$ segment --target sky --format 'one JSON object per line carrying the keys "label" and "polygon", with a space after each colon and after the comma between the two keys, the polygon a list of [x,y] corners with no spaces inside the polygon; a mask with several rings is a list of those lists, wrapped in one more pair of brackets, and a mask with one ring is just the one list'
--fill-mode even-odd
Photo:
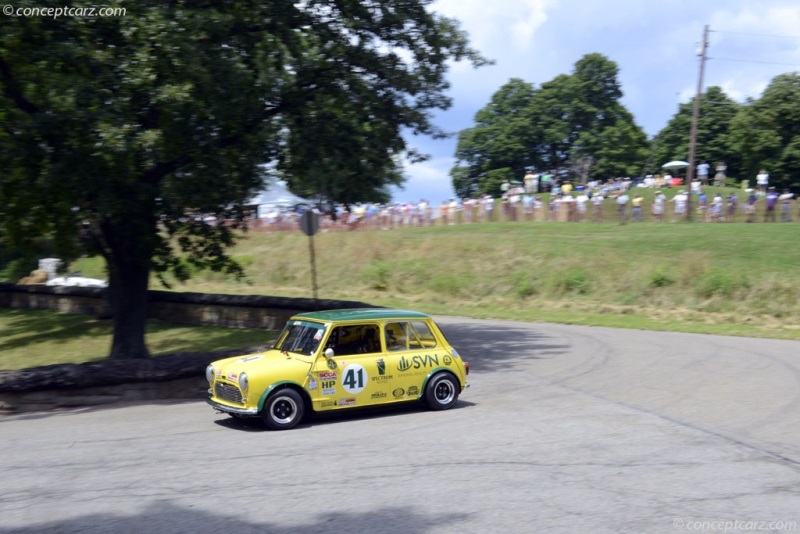
{"label": "sky", "polygon": [[[452,64],[449,72],[451,108],[434,114],[434,123],[452,134],[473,126],[475,114],[489,103],[491,96],[512,78],[519,78],[538,87],[561,74],[572,74],[575,63],[588,53],[599,53],[617,64],[623,96],[621,101],[650,138],[659,132],[677,112],[679,104],[692,101],[697,90],[700,62],[699,54],[705,25],[710,29],[703,87],[720,86],[731,99],[742,102],[747,98],[758,98],[774,76],[788,72],[800,72],[800,3],[795,0],[436,0],[429,9],[460,21],[462,29],[469,34],[471,45],[496,64],[475,69],[466,63]],[[437,203],[454,196],[449,171],[455,164],[456,136],[442,141],[408,134],[409,145],[431,156],[429,160],[415,164],[405,163],[406,187],[393,191],[393,200],[400,202],[426,200]]]}

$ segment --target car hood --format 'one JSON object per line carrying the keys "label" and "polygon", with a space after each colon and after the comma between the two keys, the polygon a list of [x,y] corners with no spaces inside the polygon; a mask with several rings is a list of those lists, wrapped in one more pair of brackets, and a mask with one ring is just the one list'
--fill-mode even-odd
{"label": "car hood", "polygon": [[299,354],[282,352],[277,350],[269,350],[265,352],[232,357],[216,361],[212,363],[214,370],[215,378],[236,381],[241,373],[246,372],[250,378],[261,374],[280,373],[290,370],[297,371],[299,367],[304,370],[310,369],[314,357]]}

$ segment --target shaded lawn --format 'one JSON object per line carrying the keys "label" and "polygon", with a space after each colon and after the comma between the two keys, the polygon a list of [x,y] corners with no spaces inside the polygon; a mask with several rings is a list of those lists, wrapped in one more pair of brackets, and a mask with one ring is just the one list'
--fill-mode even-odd
{"label": "shaded lawn", "polygon": [[[63,314],[45,310],[0,309],[0,370],[10,370],[64,363],[81,363],[106,359],[111,343],[112,322],[107,320],[99,320],[91,316]],[[276,332],[266,331],[178,325],[152,319],[147,322],[146,340],[152,355],[156,356],[180,352],[207,352],[256,346],[268,344],[276,336]]]}

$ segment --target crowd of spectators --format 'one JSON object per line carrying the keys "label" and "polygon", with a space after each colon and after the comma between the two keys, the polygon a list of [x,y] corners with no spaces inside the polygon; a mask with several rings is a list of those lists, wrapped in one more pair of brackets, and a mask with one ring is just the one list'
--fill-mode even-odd
{"label": "crowd of spectators", "polygon": [[[722,222],[793,221],[793,211],[800,219],[800,200],[787,190],[779,194],[770,186],[763,190],[726,188],[725,192],[707,193],[703,183],[698,180],[688,189],[668,174],[647,177],[638,181],[622,178],[591,182],[575,186],[569,182],[527,180],[520,185],[504,181],[501,195],[497,198],[487,195],[461,199],[453,198],[434,203],[424,199],[414,202],[340,204],[335,207],[335,213],[319,213],[322,230],[385,229],[460,224],[478,222],[508,221],[619,222],[678,222],[687,219],[687,210],[692,209],[693,220],[701,222]],[[275,208],[256,218],[253,228],[268,230],[296,230],[301,210]]]}

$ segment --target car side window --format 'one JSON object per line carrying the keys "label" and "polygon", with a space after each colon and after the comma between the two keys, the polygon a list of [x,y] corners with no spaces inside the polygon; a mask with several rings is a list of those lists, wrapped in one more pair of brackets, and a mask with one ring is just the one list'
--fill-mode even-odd
{"label": "car side window", "polygon": [[436,338],[427,324],[423,321],[409,321],[407,322],[399,322],[387,323],[385,330],[385,335],[387,351],[419,350],[426,348],[433,348],[437,346]]}
{"label": "car side window", "polygon": [[434,335],[426,322],[420,321],[411,321],[409,324],[410,337],[409,348],[413,349],[432,348],[436,347],[437,343]]}
{"label": "car side window", "polygon": [[379,329],[377,325],[365,324],[367,325],[348,325],[338,326],[333,329],[327,343],[326,348],[332,348],[335,356],[341,356],[357,354],[364,354],[380,352],[380,342],[378,334]]}
{"label": "car side window", "polygon": [[407,343],[406,332],[407,324],[403,322],[395,322],[391,323],[387,323],[384,330],[387,352],[407,350]]}

